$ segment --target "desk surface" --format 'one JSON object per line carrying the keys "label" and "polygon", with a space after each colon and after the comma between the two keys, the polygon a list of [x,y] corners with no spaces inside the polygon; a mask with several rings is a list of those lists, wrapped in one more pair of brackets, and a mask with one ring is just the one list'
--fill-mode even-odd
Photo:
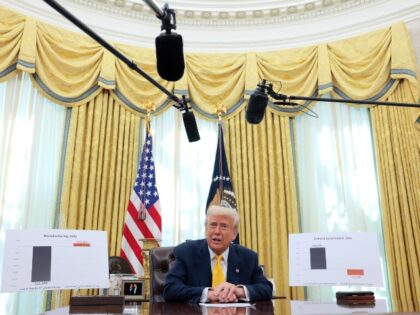
{"label": "desk surface", "polygon": [[[114,309],[108,306],[104,306],[101,308],[91,306],[82,308],[78,310],[78,314],[122,314],[126,315],[130,314],[143,315],[178,315],[182,314],[189,315],[267,315],[271,314],[280,315],[296,315],[329,314],[333,315],[342,314],[353,314],[357,313],[370,314],[404,314],[402,313],[392,312],[391,307],[385,300],[377,300],[375,306],[364,307],[362,306],[356,307],[340,306],[333,302],[305,301],[291,301],[287,300],[276,300],[256,303],[251,307],[233,307],[219,308],[215,307],[207,308],[196,305],[190,305],[182,303],[126,303],[123,312]],[[60,315],[77,314],[68,312],[70,308],[66,307],[43,313],[42,315]],[[412,314],[420,315],[419,309],[416,313],[411,313]],[[408,311],[414,311],[409,309]]]}

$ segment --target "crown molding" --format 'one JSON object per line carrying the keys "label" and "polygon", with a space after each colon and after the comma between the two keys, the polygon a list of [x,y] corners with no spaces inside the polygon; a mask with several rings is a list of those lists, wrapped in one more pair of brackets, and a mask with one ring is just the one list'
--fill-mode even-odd
{"label": "crown molding", "polygon": [[[231,52],[256,51],[263,51],[311,45],[323,42],[329,42],[357,35],[403,21],[409,22],[420,18],[420,0],[352,0],[342,1],[332,0],[331,5],[312,11],[276,16],[271,19],[267,17],[258,17],[238,19],[234,18],[220,19],[218,15],[214,14],[214,18],[209,19],[193,18],[183,18],[179,10],[177,14],[178,32],[183,35],[185,51]],[[120,42],[145,47],[154,47],[154,41],[160,30],[160,22],[149,9],[144,8],[138,15],[125,7],[115,8],[114,0],[61,0],[62,5],[108,41]],[[81,32],[42,1],[20,0],[0,0],[0,4],[25,14],[33,16],[45,22]],[[317,3],[321,1],[297,0],[272,1],[260,0],[266,6],[289,7],[298,3],[302,5],[312,2]],[[185,7],[190,4],[203,2],[196,0],[174,0],[174,6]],[[237,3],[244,2],[252,8],[251,3],[257,4],[259,0],[244,0],[242,1],[227,1],[227,3]],[[206,1],[212,3],[221,3],[221,0]],[[222,9],[227,11],[227,4],[224,5]]]}
{"label": "crown molding", "polygon": [[[262,1],[255,0],[243,1],[178,1],[170,1],[170,7],[176,11],[177,21],[178,25],[198,26],[234,26],[285,23],[294,21],[305,20],[344,11],[353,8],[361,7],[369,3],[378,2],[382,0],[316,0]],[[71,3],[85,7],[125,17],[132,18],[143,21],[152,21],[156,19],[155,14],[140,0],[135,1],[131,0],[67,0],[63,2]]]}

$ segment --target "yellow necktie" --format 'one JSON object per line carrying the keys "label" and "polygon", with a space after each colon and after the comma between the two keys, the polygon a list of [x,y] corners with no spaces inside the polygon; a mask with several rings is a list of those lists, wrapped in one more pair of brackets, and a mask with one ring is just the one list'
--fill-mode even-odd
{"label": "yellow necktie", "polygon": [[222,256],[220,255],[218,256],[216,256],[216,263],[213,269],[212,286],[212,287],[216,287],[218,285],[224,282],[225,282],[225,278],[222,267],[221,262]]}

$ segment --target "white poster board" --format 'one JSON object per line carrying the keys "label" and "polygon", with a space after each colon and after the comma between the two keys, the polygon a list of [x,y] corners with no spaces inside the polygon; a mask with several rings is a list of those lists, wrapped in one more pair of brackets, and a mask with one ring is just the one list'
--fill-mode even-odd
{"label": "white poster board", "polygon": [[29,229],[27,230],[7,230],[6,235],[1,290],[3,292],[14,292],[41,289],[49,290],[54,289],[101,288],[108,288],[109,280],[107,241],[106,231],[65,230],[47,229]]}
{"label": "white poster board", "polygon": [[379,286],[383,286],[377,237],[375,233],[365,232],[361,233],[311,233],[289,234],[289,286],[348,285]]}

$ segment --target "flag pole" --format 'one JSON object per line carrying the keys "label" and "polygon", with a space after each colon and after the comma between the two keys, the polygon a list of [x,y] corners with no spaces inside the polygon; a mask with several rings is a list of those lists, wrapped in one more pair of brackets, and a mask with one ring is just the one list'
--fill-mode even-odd
{"label": "flag pole", "polygon": [[216,108],[216,113],[218,117],[219,123],[220,123],[222,119],[222,115],[226,113],[227,109],[223,105],[219,103],[219,104]]}
{"label": "flag pole", "polygon": [[144,105],[144,106],[146,109],[147,114],[146,117],[146,132],[149,133],[150,133],[150,127],[151,117],[151,113],[155,111],[155,104],[151,101],[148,100]]}
{"label": "flag pole", "polygon": [[[223,137],[222,116],[227,112],[226,108],[222,104],[218,104],[215,111],[219,119],[218,126],[218,139],[216,145],[216,151],[212,177],[206,205],[206,210],[211,205],[218,205],[224,207],[237,209],[238,212],[236,200],[231,178],[229,172]],[[239,244],[239,233],[233,243]]]}
{"label": "flag pole", "polygon": [[[218,127],[219,131],[218,144],[219,159],[218,157],[219,163],[219,173],[218,175],[220,179],[224,178],[223,177],[223,159],[221,155],[222,153],[222,146],[224,146],[221,134],[223,130],[222,121],[222,116],[226,111],[226,109],[220,102],[216,109],[216,112],[218,116]],[[221,205],[224,195],[224,184],[223,180],[220,180],[219,181],[220,205]]]}

